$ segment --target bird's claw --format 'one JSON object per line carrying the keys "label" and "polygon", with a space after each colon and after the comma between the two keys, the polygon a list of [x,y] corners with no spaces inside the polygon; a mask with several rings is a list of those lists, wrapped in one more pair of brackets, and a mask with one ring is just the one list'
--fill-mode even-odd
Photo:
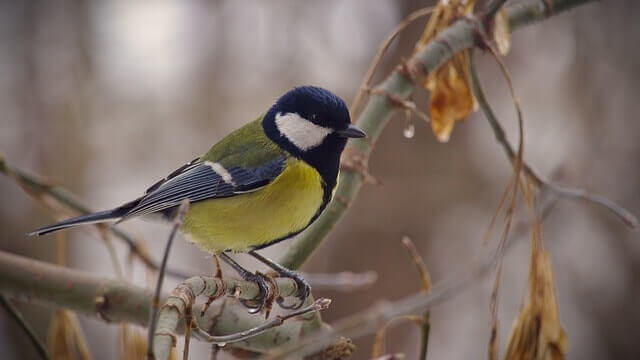
{"label": "bird's claw", "polygon": [[270,288],[267,283],[268,280],[265,275],[259,272],[254,273],[247,273],[242,275],[244,280],[256,283],[259,289],[259,295],[253,299],[240,299],[240,301],[248,310],[249,314],[255,314],[261,312],[265,307],[267,303],[269,298],[271,298],[270,292],[271,292]]}
{"label": "bird's claw", "polygon": [[301,308],[304,304],[306,300],[309,296],[311,292],[311,287],[308,283],[302,276],[300,273],[289,270],[284,271],[280,271],[279,274],[282,277],[290,278],[294,280],[297,286],[297,291],[295,297],[299,300],[294,303],[290,305],[284,304],[284,298],[280,297],[276,300],[277,304],[282,308],[288,310],[297,310]]}

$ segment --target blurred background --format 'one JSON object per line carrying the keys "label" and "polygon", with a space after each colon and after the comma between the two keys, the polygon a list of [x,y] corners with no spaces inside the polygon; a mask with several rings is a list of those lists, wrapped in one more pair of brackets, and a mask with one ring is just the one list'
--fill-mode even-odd
{"label": "blurred background", "polygon": [[[328,88],[350,102],[380,41],[406,14],[433,2],[416,0],[148,2],[4,1],[0,1],[0,148],[10,165],[36,172],[71,190],[95,209],[111,208],[141,194],[146,187],[204,151],[232,130],[262,114],[278,96],[296,85],[313,84]],[[335,300],[323,317],[328,323],[384,300],[395,300],[419,290],[419,278],[399,239],[404,235],[412,236],[436,282],[465,269],[484,251],[481,240],[510,176],[510,166],[484,118],[478,113],[456,127],[449,144],[437,143],[427,124],[416,120],[416,137],[404,139],[402,115],[390,121],[371,158],[370,171],[384,186],[365,186],[342,221],[303,268],[306,272],[377,271],[379,280],[373,287],[353,293],[330,292],[314,293]],[[640,2],[629,0],[588,5],[513,34],[512,52],[506,57],[525,115],[525,159],[545,177],[560,173],[562,183],[579,186],[604,195],[640,215],[639,79],[640,48],[634,45],[640,35]],[[569,359],[637,358],[640,351],[637,335],[640,330],[640,238],[605,210],[581,203],[562,201],[545,222],[543,238],[554,262],[561,320],[569,334]],[[429,359],[465,359],[486,357],[490,326],[489,298],[493,279],[485,279],[433,310]],[[53,220],[49,213],[31,200],[10,180],[0,175],[0,250],[55,262],[55,237],[27,238],[24,233]],[[529,253],[526,237],[510,250],[505,260],[499,315],[502,346],[526,293]],[[115,276],[104,244],[90,230],[69,231],[68,266],[104,276]],[[488,55],[478,54],[480,75],[490,100],[515,144],[516,121],[510,96],[497,66]],[[118,358],[117,325],[79,317],[95,359]],[[35,358],[35,352],[12,320],[0,311],[0,344],[4,358]],[[169,265],[206,274],[213,273],[212,258],[184,241],[175,241]],[[412,325],[401,325],[388,331],[387,351],[406,353],[409,359],[417,357],[420,333]],[[146,239],[151,253],[159,259],[169,227],[136,220],[120,225]],[[409,57],[424,22],[411,26],[391,48],[377,79],[381,79],[402,57]],[[52,310],[35,305],[18,304],[41,337],[45,339]],[[372,337],[358,338],[356,359],[367,359],[371,352]],[[207,356],[208,346],[193,342],[193,359]],[[277,258],[291,242],[266,249],[266,254]],[[144,285],[144,271],[136,266],[132,279]],[[426,109],[427,94],[418,90],[415,100]],[[121,260],[128,250],[116,241]],[[164,287],[170,290],[177,282],[172,278]]]}

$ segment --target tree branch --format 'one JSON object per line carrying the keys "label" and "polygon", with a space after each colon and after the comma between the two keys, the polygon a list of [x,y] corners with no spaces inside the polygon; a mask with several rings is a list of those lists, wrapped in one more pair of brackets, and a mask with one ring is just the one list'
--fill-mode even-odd
{"label": "tree branch", "polygon": [[[109,322],[127,322],[147,327],[152,295],[150,290],[121,281],[103,278],[80,271],[43,262],[0,251],[0,292],[11,298],[20,301],[39,304],[50,307],[62,307]],[[216,334],[230,334],[258,326],[264,322],[263,316],[240,316],[246,314],[246,310],[238,306],[223,306],[215,304],[201,317],[200,313],[201,307],[198,303],[193,310],[195,319],[200,326]],[[211,295],[217,292],[223,295],[232,296],[239,290],[239,298],[251,300],[260,294],[256,283],[227,278],[222,279],[202,276],[186,280],[204,288],[202,295]],[[280,345],[297,339],[300,333],[300,324],[296,322],[288,322],[283,325],[246,341],[236,344],[237,347],[257,352],[264,352],[276,345]],[[287,278],[276,278],[275,282],[279,293],[285,297],[290,296],[297,291],[295,282]]]}
{"label": "tree branch", "polygon": [[[271,360],[295,358],[304,356],[305,354],[314,353],[332,343],[340,336],[355,337],[362,336],[373,332],[382,324],[386,324],[391,320],[427,310],[455,296],[490,273],[496,267],[498,260],[516,243],[514,239],[523,238],[531,226],[531,222],[523,221],[515,227],[504,247],[496,249],[484,262],[472,266],[465,272],[451,277],[433,285],[428,293],[420,292],[391,303],[380,303],[336,322],[331,329],[322,333],[305,337],[296,343],[292,343],[269,353],[261,359]],[[556,204],[556,198],[553,194],[545,193],[548,197],[541,196],[537,219],[542,223]]]}
{"label": "tree branch", "polygon": [[[240,299],[254,300],[261,295],[256,283],[244,281],[231,281],[208,277],[193,277],[186,280],[175,288],[162,307],[157,323],[157,330],[155,331],[153,352],[158,359],[167,359],[175,341],[173,333],[177,327],[180,319],[188,312],[191,308],[198,296],[205,296],[216,299],[224,295],[236,296]],[[276,278],[273,283],[277,286],[273,291],[284,298],[294,296],[297,292],[297,287],[291,278]],[[286,281],[283,285],[279,285],[281,281]],[[236,329],[240,332],[247,329]]]}
{"label": "tree branch", "polygon": [[[95,212],[79,200],[72,194],[62,187],[51,185],[43,178],[29,173],[20,169],[10,167],[0,152],[0,172],[13,179],[24,191],[33,196],[47,195],[59,203],[76,212],[82,215],[86,215]],[[126,232],[114,227],[107,228],[119,239],[125,242],[132,253],[139,259],[149,268],[155,270],[159,269],[157,262],[147,253],[142,249],[137,240]],[[167,274],[182,279],[192,276],[182,271],[167,269]]]}
{"label": "tree branch", "polygon": [[[335,198],[340,200],[331,202],[323,213],[296,241],[278,263],[290,269],[298,269],[326,237],[337,223],[356,196],[362,186],[368,163],[368,159],[378,138],[391,117],[398,108],[388,101],[388,97],[380,94],[372,94],[355,123],[368,134],[368,138],[350,141],[343,155],[342,163],[357,166],[347,166],[343,170]],[[450,59],[455,53],[473,47],[481,23],[473,18],[464,18],[457,21],[443,31],[425,47],[410,58],[405,66],[398,66],[377,88],[379,93],[391,94],[402,99],[408,99],[414,89],[414,79],[418,76],[425,76]],[[594,0],[531,0],[518,4],[505,7],[511,29],[515,30],[529,24],[549,17],[576,6],[593,1]]]}
{"label": "tree branch", "polygon": [[316,300],[310,305],[283,315],[277,315],[268,321],[256,327],[230,335],[217,336],[213,336],[207,333],[196,324],[192,324],[192,328],[196,333],[196,337],[200,340],[207,342],[214,343],[223,346],[227,344],[245,340],[264,332],[269,329],[282,325],[287,320],[312,312],[323,310],[328,308],[332,300],[325,298],[321,298]]}

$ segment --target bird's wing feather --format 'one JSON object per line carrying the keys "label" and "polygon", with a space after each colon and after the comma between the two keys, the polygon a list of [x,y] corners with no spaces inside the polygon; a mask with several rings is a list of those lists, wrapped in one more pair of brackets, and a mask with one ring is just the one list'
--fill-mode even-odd
{"label": "bird's wing feather", "polygon": [[286,160],[285,156],[279,156],[271,161],[256,167],[229,166],[225,167],[218,163],[198,160],[190,162],[161,181],[153,185],[134,207],[122,219],[157,212],[177,206],[186,198],[192,203],[208,199],[229,197],[248,192],[254,191],[268,184],[281,173],[284,168]]}

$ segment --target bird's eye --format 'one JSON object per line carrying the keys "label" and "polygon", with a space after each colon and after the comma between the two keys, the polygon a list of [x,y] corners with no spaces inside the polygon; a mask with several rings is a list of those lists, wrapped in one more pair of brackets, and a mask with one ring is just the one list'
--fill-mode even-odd
{"label": "bird's eye", "polygon": [[311,120],[315,121],[316,120],[318,119],[318,115],[316,114],[312,114],[311,116]]}

